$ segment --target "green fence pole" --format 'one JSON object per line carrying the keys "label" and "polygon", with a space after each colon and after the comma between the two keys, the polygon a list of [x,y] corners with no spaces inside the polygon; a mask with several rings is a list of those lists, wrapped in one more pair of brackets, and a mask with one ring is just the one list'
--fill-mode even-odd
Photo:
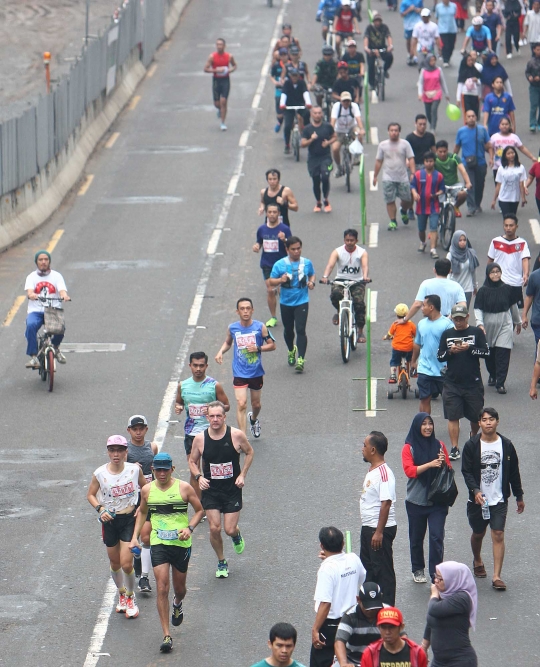
{"label": "green fence pole", "polygon": [[371,410],[372,407],[371,384],[371,313],[370,309],[371,305],[371,290],[367,287],[366,294],[366,376],[367,386],[366,390],[367,400],[367,410]]}
{"label": "green fence pole", "polygon": [[351,547],[351,534],[350,530],[346,530],[345,533],[345,547],[346,553],[351,553],[352,548]]}
{"label": "green fence pole", "polygon": [[359,174],[360,188],[359,186],[360,198],[360,212],[361,240],[363,246],[366,242],[366,199],[365,178],[364,155],[363,153],[360,157]]}
{"label": "green fence pole", "polygon": [[364,95],[364,128],[366,133],[365,140],[366,143],[370,143],[370,121],[369,117],[370,97],[369,83],[367,75],[365,73],[364,78],[364,83],[363,87]]}

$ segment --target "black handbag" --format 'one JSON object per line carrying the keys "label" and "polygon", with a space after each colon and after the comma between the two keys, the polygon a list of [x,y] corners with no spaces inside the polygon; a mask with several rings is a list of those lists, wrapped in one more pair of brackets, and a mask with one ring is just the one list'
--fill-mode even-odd
{"label": "black handbag", "polygon": [[458,495],[458,489],[455,480],[455,475],[454,470],[445,464],[438,469],[436,475],[430,485],[428,493],[428,500],[437,505],[453,506]]}

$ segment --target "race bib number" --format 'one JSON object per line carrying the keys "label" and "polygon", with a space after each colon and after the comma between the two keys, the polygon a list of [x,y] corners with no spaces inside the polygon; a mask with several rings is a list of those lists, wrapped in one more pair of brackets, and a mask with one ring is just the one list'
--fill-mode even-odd
{"label": "race bib number", "polygon": [[256,345],[256,333],[253,332],[245,334],[237,333],[235,334],[236,338],[236,344],[238,349],[245,349],[253,345]]}
{"label": "race bib number", "polygon": [[153,481],[153,477],[152,474],[148,474],[150,475],[144,475],[145,478],[148,483],[149,483]]}
{"label": "race bib number", "polygon": [[194,419],[206,416],[203,411],[206,407],[206,404],[190,404],[188,409],[189,417]]}
{"label": "race bib number", "polygon": [[210,464],[210,469],[211,479],[228,479],[233,477],[233,466],[232,462],[227,462],[229,463]]}
{"label": "race bib number", "polygon": [[133,482],[131,481],[126,484],[115,486],[111,488],[111,493],[114,498],[127,497],[133,496],[135,491]]}
{"label": "race bib number", "polygon": [[263,239],[263,251],[267,253],[274,253],[279,251],[279,240],[277,239]]}
{"label": "race bib number", "polygon": [[158,539],[168,541],[177,540],[178,538],[178,530],[162,530],[158,529],[157,531],[157,535]]}

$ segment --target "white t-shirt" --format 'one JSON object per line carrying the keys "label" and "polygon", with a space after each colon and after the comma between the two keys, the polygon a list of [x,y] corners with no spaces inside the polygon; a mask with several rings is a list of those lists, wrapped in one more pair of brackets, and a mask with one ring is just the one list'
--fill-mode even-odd
{"label": "white t-shirt", "polygon": [[395,487],[395,477],[392,471],[385,463],[366,474],[360,499],[360,509],[362,525],[374,528],[378,525],[381,502],[388,500],[392,501],[386,527],[396,526],[395,511],[396,496]]}
{"label": "white t-shirt", "polygon": [[336,119],[335,129],[336,133],[347,133],[358,124],[357,123],[356,119],[361,116],[359,105],[353,101],[347,109],[339,102],[337,102],[332,106],[331,118]]}
{"label": "white t-shirt", "polygon": [[517,237],[510,241],[501,236],[492,239],[488,252],[488,257],[493,258],[494,261],[499,264],[502,270],[502,280],[507,284],[513,286],[523,286],[523,278],[522,259],[531,257],[527,242],[522,237]]}
{"label": "white t-shirt", "polygon": [[322,602],[331,602],[331,607],[327,619],[340,619],[344,612],[356,603],[356,598],[359,587],[365,580],[366,572],[358,556],[354,553],[347,553],[343,552],[329,557],[322,562],[317,575],[317,583],[314,596],[316,612]]}
{"label": "white t-shirt", "polygon": [[490,141],[494,150],[494,169],[498,169],[501,165],[501,159],[503,151],[507,146],[511,146],[515,148],[519,148],[523,145],[521,140],[516,134],[512,133],[505,135],[499,132],[497,132],[491,136]]}
{"label": "white t-shirt", "polygon": [[496,178],[496,183],[501,183],[498,199],[505,202],[520,202],[520,182],[523,182],[527,180],[527,176],[525,168],[523,165],[513,167],[505,167],[500,166],[497,171]]}
{"label": "white t-shirt", "polygon": [[104,464],[93,473],[99,483],[99,489],[96,496],[100,504],[107,509],[111,509],[118,513],[121,512],[131,506],[135,506],[138,501],[140,488],[138,480],[140,468],[138,464],[125,462],[121,473],[117,474],[111,473],[108,469],[108,464]]}
{"label": "white t-shirt", "polygon": [[414,157],[414,152],[409,142],[403,139],[396,141],[385,140],[379,143],[377,151],[376,160],[383,160],[382,169],[382,181],[386,181],[404,183],[409,183],[409,179],[407,169],[407,160]]}
{"label": "white t-shirt", "polygon": [[[26,290],[32,289],[37,294],[44,297],[51,297],[56,295],[60,296],[60,291],[67,291],[67,287],[61,274],[53,270],[46,276],[39,276],[37,270],[27,276],[24,288]],[[44,312],[44,306],[40,301],[34,300],[28,300],[28,313],[35,312]],[[58,308],[62,308],[62,300],[51,302],[52,307]]]}
{"label": "white t-shirt", "polygon": [[527,37],[529,43],[531,44],[536,43],[540,41],[540,12],[536,13],[535,11],[531,9],[527,13],[524,20],[524,25],[528,26]]}
{"label": "white t-shirt", "polygon": [[344,245],[336,248],[338,259],[336,265],[337,271],[336,278],[339,279],[360,281],[364,279],[361,261],[362,256],[366,253],[365,249],[360,246],[356,245],[355,250],[351,253],[349,253]]}
{"label": "white t-shirt", "polygon": [[418,52],[425,48],[429,51],[433,51],[435,41],[439,36],[439,30],[437,24],[431,21],[425,23],[421,20],[414,26],[412,36],[418,40],[417,49]]}
{"label": "white t-shirt", "polygon": [[489,505],[495,505],[504,500],[502,490],[502,441],[500,437],[495,442],[487,443],[481,440],[481,480],[480,484],[481,492],[485,495]]}

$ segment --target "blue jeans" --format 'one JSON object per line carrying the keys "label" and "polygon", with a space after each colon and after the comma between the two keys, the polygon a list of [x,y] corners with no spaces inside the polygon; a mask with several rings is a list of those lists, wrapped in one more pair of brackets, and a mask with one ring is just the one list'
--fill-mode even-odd
{"label": "blue jeans", "polygon": [[448,506],[444,505],[421,506],[405,501],[408,516],[410,549],[412,572],[425,569],[425,562],[423,544],[427,528],[429,523],[429,573],[432,578],[435,574],[435,569],[444,559],[444,545],[445,523],[448,512]]}
{"label": "blue jeans", "polygon": [[530,113],[529,120],[529,127],[535,127],[540,124],[539,119],[540,97],[540,87],[534,86],[529,86]]}
{"label": "blue jeans", "polygon": [[[38,353],[37,334],[39,329],[44,323],[44,313],[40,312],[31,312],[27,314],[26,325],[26,330],[25,334],[27,341],[27,355],[34,356]],[[64,334],[51,336],[54,347],[58,347],[64,338]]]}

